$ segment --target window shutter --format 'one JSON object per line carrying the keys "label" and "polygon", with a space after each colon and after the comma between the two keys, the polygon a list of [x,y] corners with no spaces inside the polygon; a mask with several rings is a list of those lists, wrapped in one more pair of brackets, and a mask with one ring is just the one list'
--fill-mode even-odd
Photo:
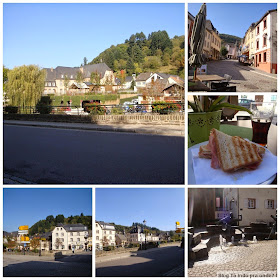
{"label": "window shutter", "polygon": [[248,209],[248,199],[246,199],[248,198],[244,199],[244,208]]}
{"label": "window shutter", "polygon": [[268,209],[268,200],[265,200],[264,203],[264,208],[267,209]]}
{"label": "window shutter", "polygon": [[256,201],[256,203],[255,208],[258,209],[259,207],[259,199],[254,200]]}

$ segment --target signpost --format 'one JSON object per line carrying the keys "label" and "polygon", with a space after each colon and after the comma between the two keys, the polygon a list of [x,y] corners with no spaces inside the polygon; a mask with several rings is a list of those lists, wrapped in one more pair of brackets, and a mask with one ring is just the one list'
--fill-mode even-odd
{"label": "signpost", "polygon": [[27,243],[30,243],[29,237],[25,235],[28,235],[28,228],[30,228],[26,225],[22,225],[24,226],[19,226],[18,234],[20,235],[20,240],[22,244],[23,242],[24,250],[24,256],[25,254],[25,248]]}

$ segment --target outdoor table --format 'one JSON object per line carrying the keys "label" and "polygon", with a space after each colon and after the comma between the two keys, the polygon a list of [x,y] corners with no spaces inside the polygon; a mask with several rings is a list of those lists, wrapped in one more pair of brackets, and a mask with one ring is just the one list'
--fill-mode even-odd
{"label": "outdoor table", "polygon": [[197,79],[201,81],[202,82],[206,82],[207,85],[210,89],[211,87],[211,82],[218,82],[227,80],[225,78],[218,75],[197,75]]}
{"label": "outdoor table", "polygon": [[[237,125],[227,124],[223,124],[221,123],[220,127],[220,131],[232,136],[239,136],[243,138],[245,138],[251,141],[252,139],[252,133],[253,135],[252,129],[251,120],[244,120],[240,121],[237,121]],[[273,154],[277,156],[277,126],[273,124],[272,123],[268,133],[268,140],[267,147],[269,151]],[[195,184],[195,181],[192,167],[192,163],[191,152],[189,152],[188,155],[188,167],[189,171],[188,180],[188,184]],[[270,184],[276,184],[277,182],[277,175],[274,181]],[[188,147],[192,147],[188,138]],[[192,172],[192,174],[189,173]]]}
{"label": "outdoor table", "polygon": [[188,91],[206,91],[206,92],[210,91],[210,88],[208,87],[200,81],[198,80],[196,81],[192,80],[187,81],[189,82],[188,87]]}

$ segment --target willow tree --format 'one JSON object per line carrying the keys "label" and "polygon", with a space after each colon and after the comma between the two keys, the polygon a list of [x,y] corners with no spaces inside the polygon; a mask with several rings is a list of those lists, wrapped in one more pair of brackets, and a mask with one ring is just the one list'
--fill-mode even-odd
{"label": "willow tree", "polygon": [[36,106],[37,102],[39,101],[41,96],[44,89],[45,78],[46,74],[44,70],[40,69],[37,65],[27,65],[29,66],[24,65],[25,66],[16,67],[8,72],[8,81],[6,85],[6,89],[7,95],[10,101],[10,105],[23,107],[30,106]]}

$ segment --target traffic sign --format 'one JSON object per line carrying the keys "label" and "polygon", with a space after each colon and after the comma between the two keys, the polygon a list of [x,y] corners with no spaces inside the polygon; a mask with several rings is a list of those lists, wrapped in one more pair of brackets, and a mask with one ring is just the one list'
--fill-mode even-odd
{"label": "traffic sign", "polygon": [[29,229],[28,225],[22,225],[24,226],[19,226],[19,228],[17,229],[22,230],[28,230]]}
{"label": "traffic sign", "polygon": [[28,230],[20,230],[19,229],[18,234],[28,234]]}

